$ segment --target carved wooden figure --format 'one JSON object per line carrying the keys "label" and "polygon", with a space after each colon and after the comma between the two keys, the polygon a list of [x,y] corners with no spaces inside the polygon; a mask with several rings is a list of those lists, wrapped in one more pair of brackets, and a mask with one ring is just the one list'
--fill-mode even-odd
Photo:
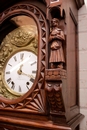
{"label": "carved wooden figure", "polygon": [[[77,50],[77,42],[76,35],[77,24],[76,20],[77,14],[77,10],[75,2],[80,0],[71,1],[67,0],[67,2],[64,0],[30,0],[22,1],[24,0],[17,1],[13,0],[11,4],[11,0],[9,0],[8,6],[5,4],[6,0],[2,0],[4,1],[0,1],[0,13],[1,11],[0,18],[0,44],[1,42],[0,49],[0,130],[79,130],[78,126],[81,120],[84,116],[80,114],[79,107],[78,87],[77,58],[76,54]],[[52,23],[50,28],[49,23]]]}
{"label": "carved wooden figure", "polygon": [[49,61],[51,64],[51,68],[63,68],[63,63],[65,63],[64,54],[63,55],[62,41],[65,40],[63,31],[59,28],[58,29],[59,24],[59,20],[57,18],[53,18],[52,21],[51,29],[52,29],[50,33],[49,39],[50,49],[50,57]]}

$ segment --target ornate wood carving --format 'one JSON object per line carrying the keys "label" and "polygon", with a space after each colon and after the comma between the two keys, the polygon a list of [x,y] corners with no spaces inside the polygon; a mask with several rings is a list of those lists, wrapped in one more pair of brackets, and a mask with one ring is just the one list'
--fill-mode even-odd
{"label": "ornate wood carving", "polygon": [[[19,48],[22,49],[20,48],[24,49],[23,48],[25,49],[30,48],[28,49],[36,53],[34,54],[37,54],[38,50],[37,52],[38,48],[38,42],[33,31],[32,32],[32,28],[28,25],[25,26],[22,26],[16,29],[7,35],[6,36],[1,44],[0,53],[1,53],[0,58],[0,74],[1,78],[0,83],[1,84],[0,87],[0,96],[3,96],[10,99],[14,99],[18,97],[20,97],[20,95],[16,95],[10,92],[9,89],[7,89],[3,80],[3,76],[4,78],[2,70],[4,71],[3,69],[6,62],[12,54],[19,50]],[[21,72],[19,68],[18,74],[21,75],[21,74],[22,70]],[[35,30],[35,26],[34,29],[35,33],[36,32]]]}
{"label": "ornate wood carving", "polygon": [[46,69],[45,74],[45,79],[48,81],[52,81],[50,80],[57,81],[58,81],[62,79],[62,78],[66,79],[66,70],[58,68],[59,69]]}
{"label": "ornate wood carving", "polygon": [[51,69],[56,68],[63,68],[63,65],[65,62],[63,50],[62,44],[65,39],[63,31],[59,28],[59,20],[56,18],[54,18],[52,19],[51,30],[49,38],[50,53],[50,57],[49,62],[51,65],[50,64]]}
{"label": "ornate wood carving", "polygon": [[46,92],[50,108],[50,113],[53,114],[64,115],[65,110],[63,101],[62,90],[62,78],[66,78],[66,72],[67,71],[63,70],[63,63],[65,63],[64,54],[63,55],[62,41],[65,40],[63,32],[59,27],[58,29],[59,24],[59,20],[57,18],[53,18],[52,21],[51,30],[49,38],[49,47],[50,53],[49,64],[51,65],[49,65],[51,69],[47,69],[45,73],[46,83],[46,89],[45,87],[47,94]]}
{"label": "ornate wood carving", "polygon": [[[6,7],[10,4],[15,3],[15,0],[11,0],[13,1],[9,0],[7,4],[6,1],[6,0],[1,0],[0,3],[0,8],[2,12],[2,9]],[[78,8],[82,7],[83,3],[84,5],[84,0],[75,0]],[[46,4],[48,8],[51,0],[40,0],[43,1],[45,4],[46,2]],[[60,4],[59,0],[56,0],[54,1],[60,5],[59,2]],[[19,2],[21,0],[16,1]],[[3,4],[6,3],[5,5]],[[54,0],[52,0],[52,1],[53,1]],[[63,3],[63,0],[62,1]]]}
{"label": "ornate wood carving", "polygon": [[53,114],[64,115],[65,113],[64,114],[65,110],[62,96],[62,82],[60,81],[56,81],[58,82],[47,82],[46,86],[47,96],[49,103],[50,109],[50,113]]}
{"label": "ornate wood carving", "polygon": [[[45,64],[46,56],[46,41],[47,37],[46,32],[46,22],[44,17],[40,10],[34,6],[33,6],[29,4],[20,4],[16,5],[6,10],[1,14],[0,15],[0,24],[6,19],[11,16],[15,14],[25,14],[26,12],[26,15],[30,15],[34,18],[38,25],[39,33],[39,43],[41,43],[39,47],[39,61],[42,61],[37,64],[39,64],[38,73],[37,71],[38,78],[37,78],[35,83],[31,91],[22,97],[21,97],[17,100],[11,101],[4,99],[1,97],[0,98],[0,109],[6,110],[7,112],[7,110],[28,112],[43,113],[45,112],[44,103],[44,95],[43,97],[44,93],[43,88],[44,88],[43,86],[44,78],[46,63]],[[31,92],[32,90],[32,94]]]}
{"label": "ornate wood carving", "polygon": [[47,6],[52,7],[56,6],[60,6],[62,4],[62,0],[45,0],[47,4]]}
{"label": "ornate wood carving", "polygon": [[64,115],[65,113],[64,114],[65,110],[65,106],[63,101],[62,88],[62,79],[66,79],[66,70],[58,68],[54,69],[46,69],[45,73],[46,85],[46,89],[45,87],[46,91],[47,97],[49,104],[50,108],[49,106],[50,112],[51,114],[55,114],[55,113],[59,115]]}
{"label": "ornate wood carving", "polygon": [[[46,17],[49,21],[53,18],[58,18],[63,20],[62,9],[62,1],[58,0],[41,0],[46,2],[47,4],[47,14],[44,15],[41,11],[42,6],[41,8],[40,6],[40,11],[36,6],[26,3],[28,4],[18,4],[11,7],[6,10],[1,14],[0,15],[0,26],[7,19],[13,16],[18,15],[25,15],[30,17],[31,16],[36,22],[38,29],[39,36],[38,37],[38,46],[39,44],[38,53],[38,67],[37,76],[35,80],[34,84],[30,91],[25,94],[21,97],[16,100],[9,100],[5,98],[1,97],[0,98],[0,124],[1,128],[4,127],[4,128],[13,130],[14,128],[19,129],[20,126],[27,129],[38,129],[45,130],[43,129],[49,130],[47,129],[60,130],[74,130],[80,122],[83,117],[84,116],[79,113],[79,107],[75,108],[70,107],[70,101],[73,99],[68,99],[69,96],[70,98],[70,87],[71,87],[67,78],[67,77],[71,79],[70,68],[66,70],[64,70],[64,66],[60,65],[63,67],[59,67],[60,63],[63,62],[63,64],[65,64],[65,58],[64,60],[59,62],[57,59],[57,63],[56,68],[54,64],[50,68],[50,63],[54,62],[49,62],[48,59],[50,58],[50,54],[48,57],[48,52],[50,52],[48,43],[48,38],[49,30],[53,31],[47,25]],[[56,41],[58,40],[60,41],[65,40],[63,36],[62,34],[62,36],[59,40],[57,36]],[[67,28],[70,29],[68,26],[72,24],[68,23],[70,21],[68,16],[67,24]],[[69,45],[71,48],[72,46],[69,42],[69,38],[67,41],[67,49]],[[57,30],[56,28],[56,32],[51,35],[60,35],[56,33],[61,29]],[[66,63],[69,68],[67,61],[69,55],[67,52]],[[0,72],[0,84],[2,84],[1,79],[2,74]],[[2,55],[7,55],[4,51]],[[2,62],[1,66],[2,68],[3,66],[3,62]],[[70,58],[68,62],[71,62]],[[28,1],[32,3],[34,2]],[[54,39],[52,39],[53,43]],[[9,53],[10,55],[10,52],[6,52]],[[18,127],[14,126],[17,125]],[[67,35],[66,38],[67,40]]]}
{"label": "ornate wood carving", "polygon": [[[64,17],[63,11],[65,10],[63,10],[61,4],[62,6],[62,0],[53,0],[49,1],[51,0],[46,0],[47,6],[47,19],[49,19],[50,13],[52,18],[53,18],[55,14],[56,13],[57,13],[56,17],[59,15],[60,18]],[[54,11],[55,10],[57,11]],[[54,12],[55,12],[55,13],[54,14]]]}
{"label": "ornate wood carving", "polygon": [[[62,4],[63,0],[45,0],[47,4],[47,7],[60,6]],[[75,1],[77,5],[77,7],[78,9],[82,7],[84,3],[84,0],[75,0]]]}

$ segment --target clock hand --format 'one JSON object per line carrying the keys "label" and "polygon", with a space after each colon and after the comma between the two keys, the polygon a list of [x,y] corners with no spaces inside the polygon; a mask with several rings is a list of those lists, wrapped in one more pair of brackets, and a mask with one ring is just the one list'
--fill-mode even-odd
{"label": "clock hand", "polygon": [[34,79],[36,78],[32,75],[27,74],[21,71],[23,70],[20,69],[16,72],[20,75],[24,75],[30,77],[28,78],[32,78]]}
{"label": "clock hand", "polygon": [[22,71],[23,64],[19,66],[21,67],[19,69]]}
{"label": "clock hand", "polygon": [[20,74],[30,77],[28,78],[32,78],[34,79],[36,78],[32,75],[27,74],[23,72]]}
{"label": "clock hand", "polygon": [[16,72],[20,75],[22,74],[22,70],[20,69]]}
{"label": "clock hand", "polygon": [[31,55],[24,60],[12,68],[10,71],[11,72],[18,68],[20,66],[27,62],[30,58]]}

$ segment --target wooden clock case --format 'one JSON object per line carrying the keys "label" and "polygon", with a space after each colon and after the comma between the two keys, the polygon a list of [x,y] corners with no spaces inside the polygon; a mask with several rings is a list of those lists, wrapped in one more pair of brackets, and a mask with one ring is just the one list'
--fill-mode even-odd
{"label": "wooden clock case", "polygon": [[[67,0],[67,4],[64,0],[55,1],[45,0],[38,1],[40,0],[29,0],[25,1],[21,1],[18,3],[13,2],[10,6],[10,3],[7,8],[6,6],[3,10],[0,15],[0,24],[1,28],[0,31],[1,35],[0,37],[0,41],[1,43],[3,39],[7,33],[8,33],[15,28],[8,20],[14,16],[23,15],[31,17],[34,19],[37,25],[38,29],[38,67],[37,76],[35,80],[35,82],[31,90],[22,96],[16,99],[10,100],[6,98],[2,97],[0,97],[0,124],[1,130],[7,129],[8,130],[15,130],[13,129],[22,130],[57,130],[79,130],[79,124],[81,120],[84,116],[80,114],[79,107],[78,74],[78,56],[77,51],[78,47],[77,40],[77,8],[75,2],[76,1],[70,1],[70,2]],[[50,68],[49,58],[50,54],[49,40],[50,30],[50,24],[51,20],[56,17],[56,18],[59,18],[60,22],[60,27],[63,31],[65,36],[65,40],[63,43],[63,49],[64,53],[65,61],[63,68]],[[1,74],[0,72],[0,76],[1,78]],[[0,82],[1,84],[1,80],[0,78]]]}

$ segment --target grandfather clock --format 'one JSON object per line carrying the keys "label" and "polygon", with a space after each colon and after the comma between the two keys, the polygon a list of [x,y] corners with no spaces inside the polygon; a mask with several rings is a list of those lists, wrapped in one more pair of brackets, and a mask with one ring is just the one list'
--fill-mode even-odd
{"label": "grandfather clock", "polygon": [[78,40],[77,28],[78,24],[77,17],[77,8],[81,5],[80,1],[67,1],[67,3],[63,0],[30,0],[24,1],[20,0],[19,2],[11,1],[6,5],[8,6],[3,6],[0,16],[0,78],[0,130],[53,130],[79,130],[79,126],[80,122],[84,116],[79,112],[79,95],[78,74],[78,52],[77,54],[78,46]]}

